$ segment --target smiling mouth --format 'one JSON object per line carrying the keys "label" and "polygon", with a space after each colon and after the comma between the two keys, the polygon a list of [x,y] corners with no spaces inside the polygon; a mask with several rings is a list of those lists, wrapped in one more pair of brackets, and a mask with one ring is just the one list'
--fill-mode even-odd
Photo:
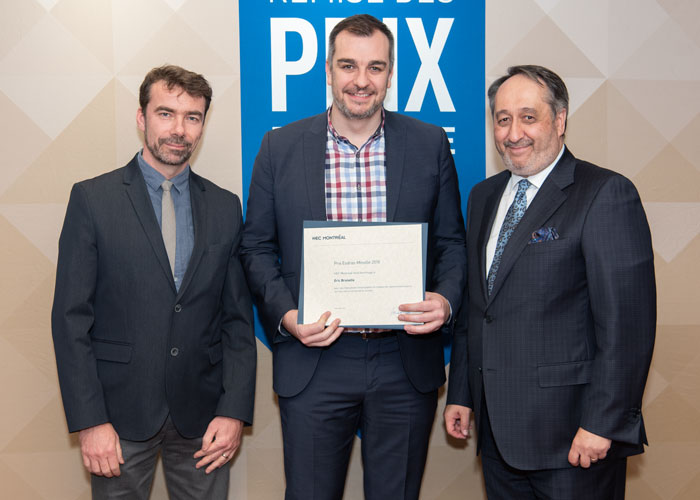
{"label": "smiling mouth", "polygon": [[533,143],[533,141],[520,141],[515,143],[509,142],[511,141],[506,141],[505,143],[504,141],[504,146],[508,148],[523,148],[531,146]]}
{"label": "smiling mouth", "polygon": [[371,97],[371,96],[375,94],[371,92],[351,92],[349,91],[345,93],[352,97],[358,98],[362,98],[362,99]]}
{"label": "smiling mouth", "polygon": [[191,145],[190,143],[184,140],[179,140],[173,141],[172,139],[170,140],[161,140],[159,144],[164,145],[170,148],[177,149],[186,149],[192,146]]}

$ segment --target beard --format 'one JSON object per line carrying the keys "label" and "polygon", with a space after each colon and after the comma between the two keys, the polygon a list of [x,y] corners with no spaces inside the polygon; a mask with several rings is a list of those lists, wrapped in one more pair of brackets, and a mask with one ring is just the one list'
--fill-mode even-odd
{"label": "beard", "polygon": [[[193,152],[192,143],[186,141],[184,137],[174,136],[167,138],[159,138],[152,143],[146,141],[146,145],[150,153],[160,162],[167,165],[177,166],[188,162]],[[185,146],[185,149],[178,151],[170,151],[163,147],[168,144]],[[145,135],[149,134],[146,129]]]}
{"label": "beard", "polygon": [[[334,105],[341,113],[345,117],[350,120],[363,120],[374,116],[383,105],[383,100],[379,100],[376,102],[369,108],[363,112],[357,113],[350,110],[342,99],[338,99],[334,94]],[[356,87],[353,91],[353,93],[357,93],[367,90]]]}
{"label": "beard", "polygon": [[504,141],[504,151],[498,150],[506,169],[513,173],[526,177],[537,173],[543,170],[554,161],[559,152],[560,148],[553,148],[547,147],[543,150],[534,150],[526,162],[516,165],[508,153],[508,148],[513,147],[525,147],[532,146],[535,142],[531,139],[522,139],[516,142]]}

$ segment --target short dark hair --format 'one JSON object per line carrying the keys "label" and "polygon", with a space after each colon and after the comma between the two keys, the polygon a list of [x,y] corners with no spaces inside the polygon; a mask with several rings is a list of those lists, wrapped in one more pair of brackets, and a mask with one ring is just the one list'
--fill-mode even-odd
{"label": "short dark hair", "polygon": [[393,69],[394,59],[394,36],[387,26],[376,18],[368,14],[358,14],[346,18],[341,21],[334,27],[329,36],[328,45],[328,63],[332,62],[335,50],[335,42],[337,35],[343,31],[347,31],[357,36],[370,37],[375,31],[379,31],[385,35],[389,42],[389,70]]}
{"label": "short dark hair", "polygon": [[174,65],[165,65],[151,69],[140,86],[139,95],[139,100],[140,106],[144,113],[150,100],[150,90],[153,84],[160,81],[164,82],[168,90],[178,87],[191,96],[197,98],[202,96],[205,100],[205,104],[204,115],[205,117],[210,105],[213,92],[207,80],[201,75]]}
{"label": "short dark hair", "polygon": [[494,81],[488,89],[488,94],[489,104],[492,116],[494,115],[495,96],[501,85],[510,78],[517,75],[522,75],[537,83],[538,85],[546,87],[548,91],[548,103],[552,111],[553,116],[556,116],[560,111],[565,110],[567,115],[565,119],[565,131],[568,117],[569,101],[568,91],[564,82],[556,73],[544,67],[535,65],[521,65],[508,67],[507,74]]}

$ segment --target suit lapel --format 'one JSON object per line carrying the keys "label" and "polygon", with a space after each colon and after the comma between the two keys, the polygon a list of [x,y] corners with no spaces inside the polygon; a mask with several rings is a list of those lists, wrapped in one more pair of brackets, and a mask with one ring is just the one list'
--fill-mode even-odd
{"label": "suit lapel", "polygon": [[199,176],[193,173],[190,168],[190,174],[189,185],[194,231],[194,241],[193,250],[181,285],[177,297],[181,297],[192,280],[206,247],[207,235],[207,206],[205,194],[205,187]]}
{"label": "suit lapel", "polygon": [[405,162],[405,156],[406,132],[404,127],[395,118],[391,112],[385,111],[385,140],[386,162],[386,192],[387,214],[387,221],[394,221],[397,208]]}
{"label": "suit lapel", "polygon": [[142,175],[139,169],[136,155],[125,169],[123,181],[125,185],[126,192],[143,229],[160,265],[161,269],[175,291],[175,286],[173,277],[163,240],[161,231]]}
{"label": "suit lapel", "polygon": [[303,155],[304,171],[311,215],[313,220],[326,220],[325,185],[325,164],[327,129],[327,114],[317,115],[309,130],[304,133],[303,140]]}
{"label": "suit lapel", "polygon": [[518,258],[529,242],[533,230],[540,228],[562,204],[566,200],[567,196],[563,189],[573,182],[575,163],[573,155],[566,150],[564,154],[542,185],[505,247],[491,295],[489,299],[493,300]]}
{"label": "suit lapel", "polygon": [[498,208],[501,197],[510,177],[509,172],[504,172],[499,174],[504,178],[496,184],[496,188],[488,195],[485,201],[480,222],[479,232],[477,241],[479,254],[477,255],[479,266],[479,275],[481,283],[481,289],[485,299],[487,298],[486,269],[486,249]]}

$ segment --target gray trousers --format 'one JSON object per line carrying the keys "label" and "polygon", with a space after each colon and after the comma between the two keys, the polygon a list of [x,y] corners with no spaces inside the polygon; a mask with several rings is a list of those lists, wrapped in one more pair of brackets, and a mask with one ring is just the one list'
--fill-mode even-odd
{"label": "gray trousers", "polygon": [[121,473],[119,477],[108,478],[100,476],[91,475],[92,497],[96,500],[112,500],[116,499],[135,500],[148,500],[150,493],[158,455],[162,456],[164,472],[168,493],[171,500],[188,500],[192,499],[211,500],[225,500],[228,496],[230,462],[206,475],[205,467],[196,470],[195,465],[198,460],[193,458],[194,453],[201,448],[201,438],[185,439],[177,432],[169,416],[160,431],[148,441],[131,441],[120,439],[125,464],[120,466]]}

